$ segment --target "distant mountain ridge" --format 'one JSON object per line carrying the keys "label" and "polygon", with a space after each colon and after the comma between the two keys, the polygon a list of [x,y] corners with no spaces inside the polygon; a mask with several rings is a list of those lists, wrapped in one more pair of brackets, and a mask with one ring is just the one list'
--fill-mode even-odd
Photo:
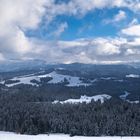
{"label": "distant mountain ridge", "polygon": [[134,73],[138,74],[140,70],[140,63],[136,63],[120,64],[86,64],[80,63],[62,64],[47,64],[45,61],[41,60],[31,60],[29,61],[13,61],[0,63],[0,72],[10,72],[14,71],[29,70],[44,70],[53,68],[54,69],[58,69],[60,68],[72,70],[79,71],[97,71],[100,73],[107,71],[105,72],[107,73],[121,71],[125,71],[129,73],[133,71]]}

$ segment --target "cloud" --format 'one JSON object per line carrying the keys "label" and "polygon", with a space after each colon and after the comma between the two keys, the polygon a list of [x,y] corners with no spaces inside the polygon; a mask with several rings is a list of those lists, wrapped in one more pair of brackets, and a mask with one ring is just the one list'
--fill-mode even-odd
{"label": "cloud", "polygon": [[64,23],[61,23],[56,31],[51,34],[55,36],[55,37],[59,37],[68,27],[68,25],[65,21]]}
{"label": "cloud", "polygon": [[29,29],[36,29],[38,26],[45,11],[45,7],[46,0],[1,0],[0,3],[0,18],[1,16],[0,23],[0,43],[1,45],[0,50],[7,59],[9,59],[12,57],[21,57],[25,54],[32,51],[32,50],[34,46],[30,45],[33,43],[29,40],[31,39],[27,37],[26,36],[24,32]]}
{"label": "cloud", "polygon": [[113,20],[115,21],[113,22],[118,22],[125,19],[126,17],[126,13],[124,11],[120,10],[118,14],[115,16]]}
{"label": "cloud", "polygon": [[[127,8],[132,11],[136,12],[140,11],[140,5],[139,0],[107,0],[85,0],[70,0],[66,3],[67,2],[61,2],[56,4],[54,1],[55,0],[47,0],[51,2],[48,4],[47,5],[47,11],[49,19],[56,16],[57,15],[65,14],[68,15],[74,15],[81,16],[87,14],[87,13],[96,9],[113,8],[115,7],[120,8]],[[117,19],[115,20],[119,20],[119,19],[121,15],[122,17],[124,16],[124,12],[122,11],[121,10],[118,16],[120,16],[115,18]]]}
{"label": "cloud", "polygon": [[0,61],[4,61],[5,59],[3,55],[3,54],[0,53]]}
{"label": "cloud", "polygon": [[126,15],[125,11],[120,10],[117,14],[118,15],[116,15],[111,19],[105,19],[103,22],[106,24],[114,23],[115,24],[117,22],[119,22],[125,19],[126,19]]}
{"label": "cloud", "polygon": [[134,26],[132,25],[137,25],[139,23],[137,18],[135,18],[129,23],[129,27]]}
{"label": "cloud", "polygon": [[[51,22],[56,16],[61,15],[73,16],[82,17],[86,15],[89,12],[93,11],[97,9],[103,9],[108,8],[106,9],[115,8],[126,8],[136,13],[140,11],[140,7],[139,0],[104,0],[70,0],[66,2],[64,1],[58,2],[56,3],[57,0],[46,0],[46,16],[45,14],[47,24]],[[121,10],[120,11],[116,17],[114,17],[114,20],[119,21],[117,20],[121,20],[125,18],[125,12]]]}
{"label": "cloud", "polygon": [[110,40],[105,39],[101,38],[94,41],[94,42],[96,46],[96,53],[97,55],[101,55],[105,56],[103,55],[109,56],[110,55],[119,54],[120,52],[119,48],[120,49],[115,43],[111,43]]}
{"label": "cloud", "polygon": [[140,54],[140,51],[136,50],[138,49],[127,49],[125,54],[127,55],[131,55]]}
{"label": "cloud", "polygon": [[138,25],[133,25],[125,29],[122,29],[121,33],[125,35],[132,36],[139,36],[140,38],[140,24],[136,24]]}
{"label": "cloud", "polygon": [[[84,16],[89,12],[93,11],[97,9],[111,8],[115,7],[120,8],[127,8],[135,12],[140,11],[140,8],[138,0],[83,0],[72,0],[65,2],[56,3],[55,0],[0,0],[0,60],[17,59],[41,59],[45,60],[49,63],[54,62],[64,63],[75,62],[93,63],[98,62],[113,62],[111,61],[117,62],[130,60],[130,56],[132,56],[131,59],[138,59],[140,50],[138,46],[140,45],[140,25],[134,25],[134,24],[127,28],[122,30],[122,34],[133,36],[137,36],[137,38],[133,38],[133,40],[129,40],[126,38],[119,37],[121,38],[114,37],[114,38],[103,37],[91,39],[86,38],[80,39],[76,39],[71,41],[53,40],[54,41],[47,40],[43,41],[38,38],[28,37],[25,32],[29,30],[35,30],[40,28],[40,24],[44,19],[46,28],[48,27],[57,16],[61,15],[70,16],[74,16],[80,18]],[[68,27],[67,22],[63,21],[60,25],[55,32],[51,33],[56,37],[59,37]],[[120,10],[118,14],[112,19],[117,22],[125,19],[126,15],[124,11]]]}
{"label": "cloud", "polygon": [[[51,63],[70,63],[74,62],[89,63],[118,63],[123,62],[134,61],[139,60],[140,50],[139,45],[140,47],[140,38],[129,40],[125,38],[103,38],[99,37],[101,38],[88,39],[86,38],[78,39],[70,41],[59,41],[61,40],[56,41],[52,41],[46,42],[44,43],[40,42],[40,47],[43,49],[40,51],[40,55],[39,58],[45,59],[46,57],[46,62]],[[37,55],[33,58],[39,57]],[[57,54],[56,52],[57,49]]]}

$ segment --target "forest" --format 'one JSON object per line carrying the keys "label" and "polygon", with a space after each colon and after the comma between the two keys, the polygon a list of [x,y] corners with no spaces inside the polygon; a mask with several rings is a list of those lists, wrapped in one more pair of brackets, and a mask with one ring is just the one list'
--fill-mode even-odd
{"label": "forest", "polygon": [[18,99],[16,98],[16,94],[12,93],[8,94],[4,93],[0,93],[0,131],[9,131],[18,133],[23,134],[34,134],[32,135],[40,134],[61,133],[68,134],[71,136],[79,135],[82,136],[134,136],[140,136],[140,104],[131,104],[116,98],[112,98],[111,100],[106,101],[102,104],[100,101],[96,102],[93,101],[89,104],[84,103],[78,104],[53,104],[48,101],[29,101],[28,98],[32,98],[34,96],[30,96],[23,99],[20,97],[20,93]]}

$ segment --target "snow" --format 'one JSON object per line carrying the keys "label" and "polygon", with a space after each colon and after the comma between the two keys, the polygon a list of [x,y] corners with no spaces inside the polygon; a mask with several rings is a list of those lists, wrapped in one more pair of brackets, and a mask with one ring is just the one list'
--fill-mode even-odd
{"label": "snow", "polygon": [[[82,80],[81,81],[79,77],[77,77],[66,75],[59,74],[54,71],[48,74],[40,75],[34,75],[37,73],[33,74],[27,75],[11,78],[13,79],[9,79],[14,81],[17,80],[21,81],[19,82],[10,84],[6,84],[6,86],[11,87],[15,85],[22,84],[38,85],[36,83],[32,83],[31,80],[35,80],[39,82],[40,82],[40,80],[41,78],[52,77],[52,80],[49,81],[48,84],[52,84],[63,83],[65,78],[66,79],[67,79],[69,83],[70,84],[65,85],[70,87],[81,86],[88,86],[92,84],[87,83],[83,83]],[[0,83],[3,84],[5,83],[5,81],[1,81]]]}
{"label": "snow", "polygon": [[124,80],[122,79],[118,80],[114,80],[117,82],[124,82]]}
{"label": "snow", "polygon": [[93,79],[95,80],[91,80],[91,84],[92,83],[98,82],[98,79]]}
{"label": "snow", "polygon": [[36,85],[36,83],[32,83],[31,80],[36,79],[34,80],[41,81],[39,80],[41,79],[36,76],[25,76],[21,77],[22,76],[18,77],[15,77],[9,80],[11,80],[16,81],[14,80],[19,80],[19,82],[10,84],[6,84],[6,86],[10,87],[21,84],[25,84]]}
{"label": "snow", "polygon": [[68,135],[59,134],[55,134],[49,135],[50,136],[44,134],[42,135],[35,135],[37,136],[29,135],[23,135],[7,132],[0,132],[0,140],[139,140],[140,138],[140,137],[87,137],[79,136],[71,137]]}
{"label": "snow", "polygon": [[118,79],[115,77],[105,77],[107,78],[104,77],[99,78],[102,80],[107,80],[105,81],[109,80],[107,81],[112,80],[116,82],[124,82],[124,80],[122,79]]}
{"label": "snow", "polygon": [[70,99],[63,101],[56,101],[52,102],[55,104],[57,103],[66,104],[64,103],[76,104],[85,102],[86,104],[91,103],[91,102],[93,99],[96,103],[99,99],[101,102],[102,103],[104,103],[105,100],[107,100],[111,99],[111,96],[106,94],[102,94],[104,95],[98,95],[90,97],[89,97],[85,95],[80,97],[82,98],[78,99]]}
{"label": "snow", "polygon": [[128,100],[126,100],[127,96],[131,94],[132,93],[130,93],[126,91],[125,90],[125,94],[121,95],[120,96],[121,99],[124,100],[132,104],[136,104],[140,103],[140,101],[136,100],[137,101],[131,101],[127,99]]}
{"label": "snow", "polygon": [[79,77],[77,77],[66,75],[59,74],[54,71],[53,73],[52,71],[52,73],[40,76],[38,77],[50,77],[54,78],[47,83],[53,84],[52,83],[54,84],[59,83],[65,82],[64,81],[64,79],[67,79],[69,83],[69,84],[66,85],[70,87],[79,86],[88,86],[90,85],[86,83],[82,83],[82,82]]}
{"label": "snow", "polygon": [[132,101],[128,100],[126,101],[132,104],[139,104],[140,102],[140,101],[136,100],[137,101]]}
{"label": "snow", "polygon": [[114,77],[102,77],[101,80],[109,80],[116,79]]}
{"label": "snow", "polygon": [[140,75],[132,74],[128,74],[130,75],[126,75],[126,78],[140,78]]}
{"label": "snow", "polygon": [[59,67],[61,68],[56,68],[56,70],[67,70],[65,68]]}
{"label": "snow", "polygon": [[126,94],[120,95],[120,97],[122,100],[126,100],[127,96],[131,94],[130,93],[126,91],[124,93]]}

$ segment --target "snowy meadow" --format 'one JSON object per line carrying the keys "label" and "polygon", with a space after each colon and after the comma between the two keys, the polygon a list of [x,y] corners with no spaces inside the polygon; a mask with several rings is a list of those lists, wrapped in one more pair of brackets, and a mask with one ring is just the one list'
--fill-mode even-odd
{"label": "snowy meadow", "polygon": [[36,136],[30,135],[23,135],[7,132],[0,132],[0,140],[139,140],[140,138],[140,137],[85,137],[79,136],[71,137],[67,135],[58,134],[54,134],[47,136],[49,135],[34,135]]}

